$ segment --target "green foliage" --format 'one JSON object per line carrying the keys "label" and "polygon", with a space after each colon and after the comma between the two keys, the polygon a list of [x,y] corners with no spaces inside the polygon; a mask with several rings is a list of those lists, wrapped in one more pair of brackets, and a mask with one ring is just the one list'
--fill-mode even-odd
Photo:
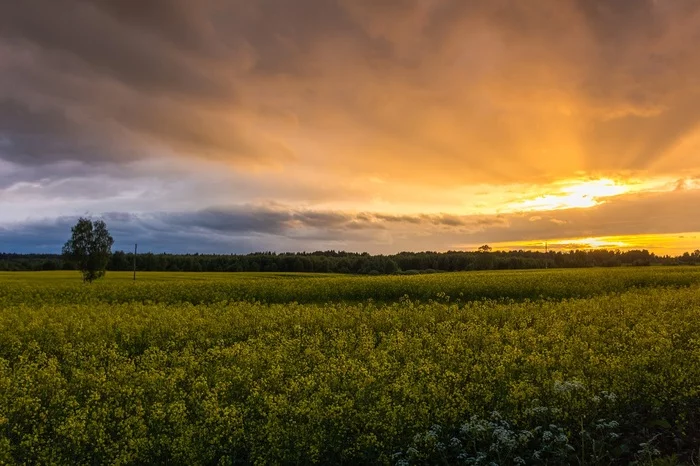
{"label": "green foliage", "polygon": [[111,248],[114,242],[107,229],[105,222],[101,220],[92,221],[85,218],[80,218],[75,226],[71,228],[72,236],[63,247],[63,256],[69,262],[74,264],[81,273],[84,281],[90,283],[104,276],[106,268],[111,256]]}
{"label": "green foliage", "polygon": [[71,282],[63,272],[0,274],[0,463],[37,464],[490,464],[611,464],[646,463],[674,456],[685,462],[700,446],[700,279],[694,269],[637,269],[367,277],[349,277],[277,274],[148,274],[132,284],[126,275],[115,274],[89,288]]}
{"label": "green foliage", "polygon": [[[261,272],[295,272],[367,274],[373,271],[385,274],[392,274],[402,271],[418,271],[426,273],[440,271],[493,270],[633,266],[666,265],[700,265],[700,251],[675,256],[658,256],[646,250],[599,250],[542,252],[534,251],[491,251],[489,245],[484,245],[477,251],[469,252],[463,251],[403,253],[392,255],[375,255],[337,251],[320,251],[309,253],[255,253],[243,255],[229,254],[224,255],[210,254],[138,254],[135,259],[139,270],[144,271]],[[60,269],[68,263],[61,264],[60,256],[48,254],[9,254],[0,252],[0,271],[33,270]],[[108,263],[107,271],[127,271],[132,269],[134,254],[116,250]]]}

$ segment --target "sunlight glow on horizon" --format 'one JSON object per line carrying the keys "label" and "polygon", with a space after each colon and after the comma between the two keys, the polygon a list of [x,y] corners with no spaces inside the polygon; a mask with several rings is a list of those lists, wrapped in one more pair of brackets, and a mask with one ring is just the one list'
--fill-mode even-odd
{"label": "sunlight glow on horizon", "polygon": [[[685,233],[651,234],[587,237],[536,240],[515,242],[501,242],[489,244],[494,251],[503,250],[521,250],[544,251],[545,247],[549,250],[566,252],[576,250],[593,250],[597,249],[618,250],[640,250],[645,249],[658,255],[674,255],[686,252],[691,252],[700,248],[700,232],[683,232]],[[459,249],[475,250],[481,245],[464,245]]]}

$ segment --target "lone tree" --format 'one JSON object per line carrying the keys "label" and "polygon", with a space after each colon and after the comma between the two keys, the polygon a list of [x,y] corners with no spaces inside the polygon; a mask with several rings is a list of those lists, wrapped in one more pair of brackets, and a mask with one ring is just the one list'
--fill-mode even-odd
{"label": "lone tree", "polygon": [[104,276],[111,253],[111,248],[114,242],[107,229],[105,222],[101,220],[92,221],[81,217],[72,229],[72,236],[63,247],[63,255],[66,260],[75,264],[82,275],[84,282],[91,282]]}

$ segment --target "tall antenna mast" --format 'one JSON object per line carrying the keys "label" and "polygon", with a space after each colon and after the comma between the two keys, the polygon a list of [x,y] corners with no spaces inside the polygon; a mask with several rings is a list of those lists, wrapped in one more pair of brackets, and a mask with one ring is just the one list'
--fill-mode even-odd
{"label": "tall antenna mast", "polygon": [[137,243],[135,243],[134,251],[133,264],[133,281],[136,281],[136,263],[137,247]]}

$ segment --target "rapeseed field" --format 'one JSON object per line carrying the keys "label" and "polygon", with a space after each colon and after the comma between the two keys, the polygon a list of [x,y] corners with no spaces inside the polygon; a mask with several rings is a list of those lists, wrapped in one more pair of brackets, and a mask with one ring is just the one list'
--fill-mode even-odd
{"label": "rapeseed field", "polygon": [[111,273],[101,282],[84,286],[76,272],[0,273],[0,464],[631,464],[697,464],[700,445],[700,268],[633,268],[465,273],[369,277],[299,274],[139,274],[135,283],[129,274]]}

